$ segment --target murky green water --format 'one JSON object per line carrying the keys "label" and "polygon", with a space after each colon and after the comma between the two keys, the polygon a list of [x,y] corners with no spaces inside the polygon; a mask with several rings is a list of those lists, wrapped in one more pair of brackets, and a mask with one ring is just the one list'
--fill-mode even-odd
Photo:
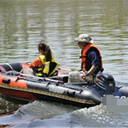
{"label": "murky green water", "polygon": [[128,82],[128,45],[128,0],[0,0],[0,63],[15,62],[21,62],[31,61],[38,56],[37,44],[41,39],[45,39],[47,41],[51,48],[57,61],[59,61],[62,68],[70,68],[74,66],[80,66],[80,62],[79,58],[80,54],[80,50],[76,43],[74,42],[74,38],[78,36],[79,34],[84,33],[90,34],[95,42],[95,43],[100,49],[102,53],[103,57],[103,61],[105,72],[112,74],[117,81]]}
{"label": "murky green water", "polygon": [[128,39],[127,35],[128,29],[128,4],[127,0],[104,0],[106,1],[98,0],[61,0],[0,0],[0,48],[0,63],[23,61],[31,61],[38,55],[37,46],[38,42],[42,39],[45,39],[51,47],[55,57],[61,64],[62,68],[63,67],[69,68],[73,66],[80,66],[80,61],[78,58],[80,54],[80,51],[77,45],[78,44],[74,42],[74,38],[78,36],[81,33],[87,33],[91,35],[94,40],[96,45],[100,48],[103,55],[103,59],[105,71],[113,74],[116,79],[120,80],[127,81],[128,59]]}

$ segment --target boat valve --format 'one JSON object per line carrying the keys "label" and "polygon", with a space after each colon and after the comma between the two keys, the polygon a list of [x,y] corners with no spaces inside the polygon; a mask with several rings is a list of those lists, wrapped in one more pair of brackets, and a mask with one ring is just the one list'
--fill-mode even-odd
{"label": "boat valve", "polygon": [[7,78],[5,78],[1,81],[6,84],[10,84],[11,80]]}

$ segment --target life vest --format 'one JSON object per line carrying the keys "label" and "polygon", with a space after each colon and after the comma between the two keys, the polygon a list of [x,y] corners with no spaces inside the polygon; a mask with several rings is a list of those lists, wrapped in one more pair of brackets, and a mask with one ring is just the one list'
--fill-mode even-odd
{"label": "life vest", "polygon": [[41,67],[36,68],[36,70],[35,75],[41,77],[45,77],[54,76],[58,74],[57,68],[60,64],[56,62],[55,61],[52,55],[52,60],[51,61],[47,61],[47,63],[44,55],[40,55],[39,57],[41,61],[43,66]]}
{"label": "life vest", "polygon": [[86,60],[87,62],[86,58],[87,60],[87,53],[90,49],[94,47],[98,52],[100,57],[100,71],[103,71],[102,58],[102,56],[99,49],[96,47],[98,46],[96,46],[92,43],[90,43],[84,47],[81,52],[81,69],[84,71],[88,71],[87,66]]}

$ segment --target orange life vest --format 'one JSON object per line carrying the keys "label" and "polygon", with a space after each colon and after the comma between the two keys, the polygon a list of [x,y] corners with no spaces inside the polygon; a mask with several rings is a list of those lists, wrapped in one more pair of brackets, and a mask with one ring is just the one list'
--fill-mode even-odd
{"label": "orange life vest", "polygon": [[90,49],[90,48],[94,47],[98,52],[101,60],[100,59],[101,63],[100,61],[100,67],[101,69],[99,70],[103,71],[102,59],[102,55],[101,55],[100,51],[97,46],[96,46],[92,43],[90,43],[84,47],[81,52],[81,67],[83,71],[88,70],[86,68],[87,64],[86,63],[87,53]]}

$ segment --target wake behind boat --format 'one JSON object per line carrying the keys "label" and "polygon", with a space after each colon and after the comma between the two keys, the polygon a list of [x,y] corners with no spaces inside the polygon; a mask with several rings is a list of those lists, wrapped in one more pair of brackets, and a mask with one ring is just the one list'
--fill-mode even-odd
{"label": "wake behind boat", "polygon": [[68,83],[68,71],[66,70],[59,69],[58,72],[58,76],[53,77],[49,78],[44,78],[33,76],[22,74],[19,72],[23,69],[28,68],[28,64],[26,63],[14,63],[10,64],[4,64],[0,65],[0,93],[4,94],[4,95],[12,97],[17,99],[30,101],[31,100],[45,100],[63,103],[70,104],[83,107],[88,107],[97,105],[101,103],[102,103],[103,96],[107,94],[111,94],[115,96],[121,97],[122,96],[128,96],[128,92],[125,88],[127,87],[117,87],[116,88],[114,79],[111,75],[102,73],[97,75],[97,78],[100,80],[90,85],[86,85],[82,86],[74,85],[70,83]]}

